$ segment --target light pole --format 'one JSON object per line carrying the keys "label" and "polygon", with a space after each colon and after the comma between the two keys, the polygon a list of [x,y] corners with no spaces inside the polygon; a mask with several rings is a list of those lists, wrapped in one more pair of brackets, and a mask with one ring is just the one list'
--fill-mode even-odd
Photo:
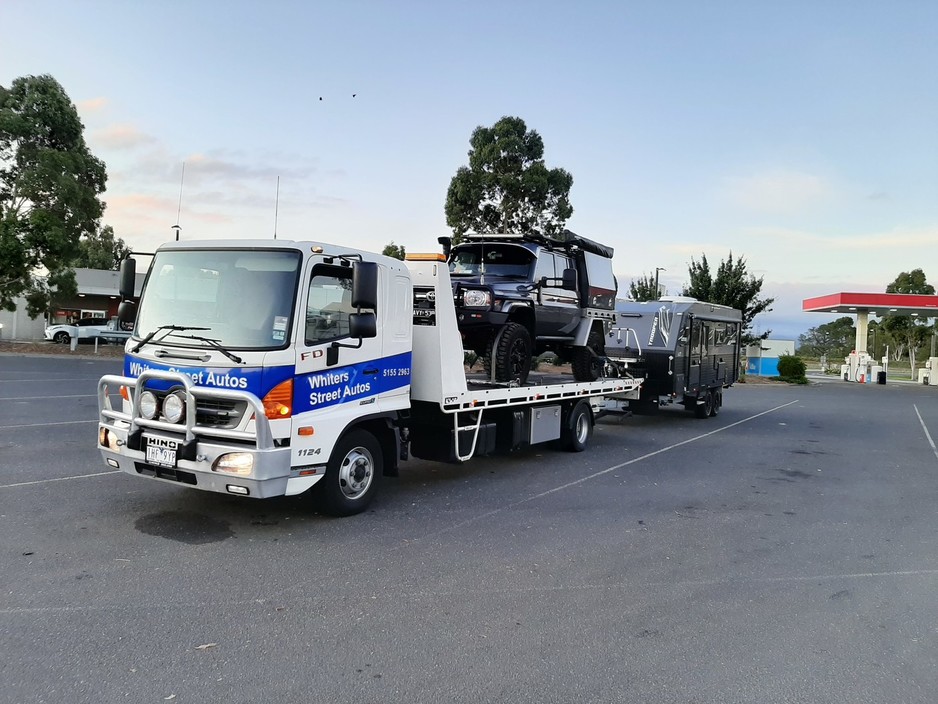
{"label": "light pole", "polygon": [[659,272],[667,270],[663,267],[656,267],[655,274],[655,300],[658,300],[660,298],[659,279]]}

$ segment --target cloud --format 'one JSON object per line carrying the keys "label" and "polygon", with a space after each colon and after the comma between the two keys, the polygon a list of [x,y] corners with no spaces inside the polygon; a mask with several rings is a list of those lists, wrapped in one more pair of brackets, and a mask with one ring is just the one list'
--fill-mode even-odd
{"label": "cloud", "polygon": [[938,225],[917,228],[896,228],[886,232],[856,233],[837,235],[774,227],[759,227],[745,228],[746,236],[756,240],[772,241],[777,243],[784,242],[790,245],[797,245],[807,252],[822,250],[831,251],[842,251],[848,247],[850,251],[865,250],[884,250],[891,252],[904,247],[915,248],[931,248],[938,239]]}
{"label": "cloud", "polygon": [[236,161],[223,152],[212,154],[195,153],[185,158],[187,179],[191,173],[197,179],[211,179],[264,180],[274,182],[277,177],[299,180],[308,178],[316,173],[316,167],[312,164],[289,165],[289,161],[294,161],[295,157],[286,158],[283,163],[274,167],[265,163],[252,164]]}
{"label": "cloud", "polygon": [[743,248],[740,246],[733,246],[737,243],[723,241],[718,243],[714,242],[696,242],[692,243],[678,242],[664,245],[662,249],[668,252],[685,257],[689,262],[689,258],[700,259],[702,254],[708,254],[708,261],[718,254],[721,261],[731,251],[735,252]]}
{"label": "cloud", "polygon": [[[138,193],[123,194],[106,196],[107,207],[102,220],[113,226],[117,235],[126,239],[130,236],[147,233],[168,231],[170,227],[176,220],[178,208],[178,199]],[[217,211],[206,212],[197,207],[187,209],[184,201],[180,220],[186,223],[199,223],[212,224],[233,222],[233,216]]]}
{"label": "cloud", "polygon": [[80,113],[99,113],[105,110],[109,104],[109,99],[102,97],[98,97],[90,99],[79,101],[75,104]]}
{"label": "cloud", "polygon": [[116,124],[90,133],[91,141],[102,147],[115,150],[130,149],[156,142],[155,138],[140,131],[131,124]]}
{"label": "cloud", "polygon": [[170,218],[175,217],[177,202],[169,198],[137,193],[112,194],[108,193],[105,196],[106,206],[103,221],[114,226],[118,236],[123,236],[119,231],[129,225],[138,229],[145,229],[157,225],[164,225]]}
{"label": "cloud", "polygon": [[831,184],[822,177],[808,173],[790,170],[775,169],[745,177],[727,179],[723,186],[723,195],[732,205],[759,212],[778,214],[797,212],[820,203],[829,198],[833,192]]}

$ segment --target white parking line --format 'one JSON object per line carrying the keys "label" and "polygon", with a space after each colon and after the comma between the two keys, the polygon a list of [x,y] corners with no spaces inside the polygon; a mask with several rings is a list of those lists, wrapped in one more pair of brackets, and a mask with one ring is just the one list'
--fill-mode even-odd
{"label": "white parking line", "polygon": [[59,378],[57,378],[51,376],[45,375],[40,378],[27,378],[5,379],[0,379],[0,383],[22,383],[35,384],[43,382],[52,382],[56,383],[67,382],[75,382],[92,381],[96,382],[100,377]]}
{"label": "white parking line", "polygon": [[926,437],[936,458],[938,458],[938,447],[937,449],[935,443],[932,439],[926,426],[916,405],[913,403],[913,407],[922,427]]}
{"label": "white parking line", "polygon": [[800,401],[796,399],[788,403],[764,411],[711,431],[645,454],[551,489],[528,497],[439,530],[433,534],[450,532],[532,501],[578,485],[604,475],[682,446],[708,437],[792,405]]}
{"label": "white parking line", "polygon": [[[641,595],[656,590],[685,590],[691,588],[747,585],[816,583],[823,589],[822,583],[876,579],[896,581],[923,578],[933,580],[938,573],[938,569],[911,569],[906,570],[860,573],[780,576],[776,577],[728,577],[711,580],[669,580],[665,582],[620,581],[600,583],[530,585],[496,588],[489,586],[482,588],[472,586],[423,590],[401,589],[399,584],[387,584],[373,585],[374,593],[382,598],[398,603],[483,595],[513,596],[518,595],[622,591]],[[244,609],[259,606],[268,611],[273,600],[265,598],[254,598],[226,601],[214,596],[201,601],[181,601],[177,599],[162,601],[148,599],[131,603],[40,606],[13,606],[0,608],[0,615],[5,616],[134,611],[173,610],[197,610],[201,612],[210,607]],[[291,603],[295,605],[317,603],[321,596],[291,596]]]}
{"label": "white parking line", "polygon": [[92,423],[99,423],[98,419],[94,419],[92,420],[80,420],[56,422],[48,422],[29,424],[14,425],[4,426],[0,426],[0,431],[4,430],[51,426],[71,424]]}
{"label": "white parking line", "polygon": [[78,395],[45,396],[15,397],[10,397],[8,398],[0,397],[0,401],[34,401],[73,398],[81,398],[96,397],[96,394],[82,394]]}
{"label": "white parking line", "polygon": [[112,470],[110,471],[102,472],[85,475],[78,475],[66,477],[54,478],[9,484],[0,485],[0,489],[10,488],[34,485],[63,481],[88,478],[121,473],[120,470]]}

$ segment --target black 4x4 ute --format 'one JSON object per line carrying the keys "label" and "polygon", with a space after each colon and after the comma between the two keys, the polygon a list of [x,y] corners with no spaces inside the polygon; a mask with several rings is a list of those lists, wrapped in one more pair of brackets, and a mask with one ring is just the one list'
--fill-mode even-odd
{"label": "black 4x4 ute", "polygon": [[[525,384],[533,356],[551,350],[571,361],[574,377],[580,381],[593,381],[602,375],[605,333],[608,323],[615,320],[615,300],[617,285],[612,269],[613,249],[565,230],[558,238],[550,238],[539,235],[467,235],[463,241],[449,249],[448,258],[459,328],[464,340],[464,349],[473,351],[483,359],[493,381]],[[449,240],[441,238],[445,249]]]}

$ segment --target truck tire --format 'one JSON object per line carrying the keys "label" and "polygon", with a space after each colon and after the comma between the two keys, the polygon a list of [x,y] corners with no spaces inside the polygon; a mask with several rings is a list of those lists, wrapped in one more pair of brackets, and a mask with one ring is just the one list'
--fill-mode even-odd
{"label": "truck tire", "polygon": [[504,327],[496,338],[493,349],[491,363],[494,367],[495,381],[502,382],[517,382],[520,386],[526,382],[531,365],[531,359],[532,343],[530,334],[525,326],[519,323],[509,322]]}
{"label": "truck tire", "polygon": [[561,431],[560,445],[562,449],[572,452],[582,452],[586,447],[592,434],[593,426],[592,413],[588,402],[581,400],[575,404],[569,413],[565,417]]}
{"label": "truck tire", "polygon": [[602,334],[594,328],[590,333],[585,347],[572,347],[571,364],[573,376],[576,381],[595,381],[602,376],[604,364],[602,358],[604,351]]}
{"label": "truck tire", "polygon": [[320,507],[324,513],[335,516],[350,516],[364,511],[373,499],[383,472],[383,457],[380,444],[370,432],[362,429],[355,429],[345,435],[335,447],[328,463],[325,476],[313,488],[317,491]]}
{"label": "truck tire", "polygon": [[712,391],[707,391],[702,395],[703,403],[697,403],[694,409],[695,414],[697,418],[706,418],[713,415],[713,404],[714,400]]}
{"label": "truck tire", "polygon": [[53,342],[61,344],[68,344],[70,341],[70,336],[67,332],[63,331],[58,331],[53,337]]}

